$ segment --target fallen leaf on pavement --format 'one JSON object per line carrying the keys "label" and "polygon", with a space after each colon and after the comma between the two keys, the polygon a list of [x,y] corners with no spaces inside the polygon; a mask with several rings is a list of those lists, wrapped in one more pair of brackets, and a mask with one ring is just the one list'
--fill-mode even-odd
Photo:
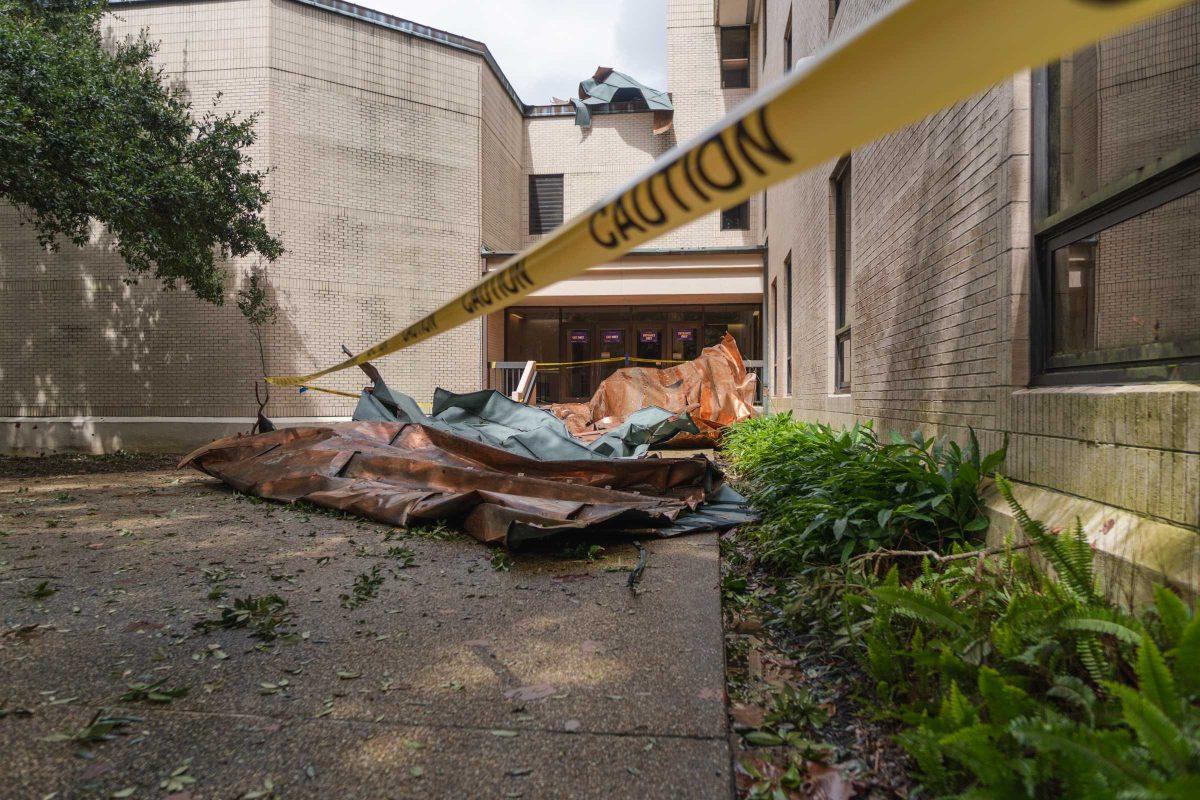
{"label": "fallen leaf on pavement", "polygon": [[510,689],[504,692],[504,696],[509,699],[523,702],[541,700],[554,694],[559,690],[551,684],[542,683]]}

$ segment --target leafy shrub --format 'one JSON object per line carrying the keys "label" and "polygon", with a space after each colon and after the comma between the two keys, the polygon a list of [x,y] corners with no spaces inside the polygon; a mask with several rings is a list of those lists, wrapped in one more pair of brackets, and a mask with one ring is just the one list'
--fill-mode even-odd
{"label": "leafy shrub", "polygon": [[1056,536],[1024,512],[1001,477],[997,482],[1030,542],[1054,570],[1053,576],[1038,570],[1024,554],[1010,550],[994,559],[964,559],[926,568],[905,587],[894,568],[880,585],[853,599],[869,614],[870,622],[862,638],[863,657],[881,698],[907,726],[898,739],[913,758],[927,790],[939,795],[1012,798],[1091,797],[1200,797],[1200,618],[1170,590],[1159,587],[1153,607],[1140,614],[1122,613],[1097,592],[1090,547],[1078,523],[1072,532]]}
{"label": "leafy shrub", "polygon": [[882,444],[869,423],[838,431],[824,425],[796,421],[787,413],[741,421],[727,431],[722,442],[737,478],[763,516],[763,522],[754,532],[760,559],[769,566],[791,571],[806,563],[844,562],[857,555],[885,547],[913,547],[941,549],[969,535],[982,533],[988,526],[978,494],[979,481],[998,467],[1004,459],[1004,448],[982,458],[973,431],[965,449],[952,441],[925,438],[919,433]]}

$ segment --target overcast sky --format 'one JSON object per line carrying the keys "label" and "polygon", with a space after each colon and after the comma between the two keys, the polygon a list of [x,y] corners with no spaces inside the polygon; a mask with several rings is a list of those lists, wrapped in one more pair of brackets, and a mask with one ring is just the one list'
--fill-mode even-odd
{"label": "overcast sky", "polygon": [[355,0],[361,5],[485,42],[524,103],[547,104],[552,96],[563,98],[575,96],[580,81],[592,75],[598,65],[609,66],[630,75],[653,88],[666,89],[665,44],[665,0],[431,0]]}

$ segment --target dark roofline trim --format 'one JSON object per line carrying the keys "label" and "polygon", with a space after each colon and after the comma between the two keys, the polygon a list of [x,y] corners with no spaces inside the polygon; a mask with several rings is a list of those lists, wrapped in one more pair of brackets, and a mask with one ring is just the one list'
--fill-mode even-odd
{"label": "dark roofline trim", "polygon": [[[574,108],[570,105],[532,105],[523,102],[509,81],[485,43],[341,0],[291,0],[291,1],[390,29],[411,36],[482,57],[523,117],[574,116]],[[170,5],[210,0],[108,0],[109,5]],[[649,109],[635,109],[625,108],[625,102],[590,107],[592,114],[607,114],[648,112]]]}
{"label": "dark roofline trim", "polygon": [[[654,113],[654,110],[646,107],[644,101],[624,101],[622,102],[588,105],[591,115],[642,113]],[[525,116],[529,118],[575,116],[575,107],[570,104],[548,104],[544,105],[526,105]]]}
{"label": "dark roofline trim", "polygon": [[[525,116],[530,107],[522,101],[485,44],[481,42],[340,0],[292,0],[292,1],[372,24],[455,49],[481,56],[503,87],[518,110]],[[154,4],[169,5],[200,1],[196,0],[108,0],[109,5],[150,5]]]}

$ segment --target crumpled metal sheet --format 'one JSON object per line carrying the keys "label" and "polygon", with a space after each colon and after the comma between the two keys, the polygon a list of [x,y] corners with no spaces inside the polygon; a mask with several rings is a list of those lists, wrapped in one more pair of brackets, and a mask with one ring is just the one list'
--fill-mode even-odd
{"label": "crumpled metal sheet", "polygon": [[668,440],[679,433],[700,433],[687,414],[674,414],[658,408],[641,409],[628,417],[622,424],[590,436],[576,437],[560,419],[546,410],[519,403],[493,390],[459,394],[440,389],[435,390],[431,414],[427,416],[413,398],[389,388],[377,373],[372,386],[362,391],[352,419],[419,423],[523,455],[544,460],[585,459],[640,456],[651,446]]}
{"label": "crumpled metal sheet", "polygon": [[675,414],[687,414],[698,429],[693,437],[684,432],[669,440],[672,445],[678,446],[687,443],[715,446],[723,427],[755,415],[756,375],[747,371],[733,336],[726,333],[721,342],[703,350],[699,358],[664,369],[633,367],[619,369],[602,381],[588,404],[558,404],[550,406],[551,412],[561,419],[574,436],[586,438],[589,431],[605,430],[626,420],[642,409],[653,407]]}
{"label": "crumpled metal sheet", "polygon": [[525,456],[426,425],[405,422],[359,421],[281,429],[256,435],[224,438],[199,448],[180,462],[221,480],[240,491],[283,502],[305,501],[398,526],[441,520],[459,526],[483,542],[515,546],[534,539],[596,531],[626,532],[663,536],[725,528],[754,519],[740,495],[724,486],[721,472],[705,457],[682,458],[545,460]]}
{"label": "crumpled metal sheet", "polygon": [[578,88],[578,98],[570,101],[576,112],[575,125],[582,127],[591,127],[591,112],[589,107],[624,102],[643,100],[647,109],[653,111],[653,132],[657,135],[665,133],[671,129],[674,109],[669,92],[646,86],[630,76],[607,67],[599,66],[592,77],[581,82]]}

